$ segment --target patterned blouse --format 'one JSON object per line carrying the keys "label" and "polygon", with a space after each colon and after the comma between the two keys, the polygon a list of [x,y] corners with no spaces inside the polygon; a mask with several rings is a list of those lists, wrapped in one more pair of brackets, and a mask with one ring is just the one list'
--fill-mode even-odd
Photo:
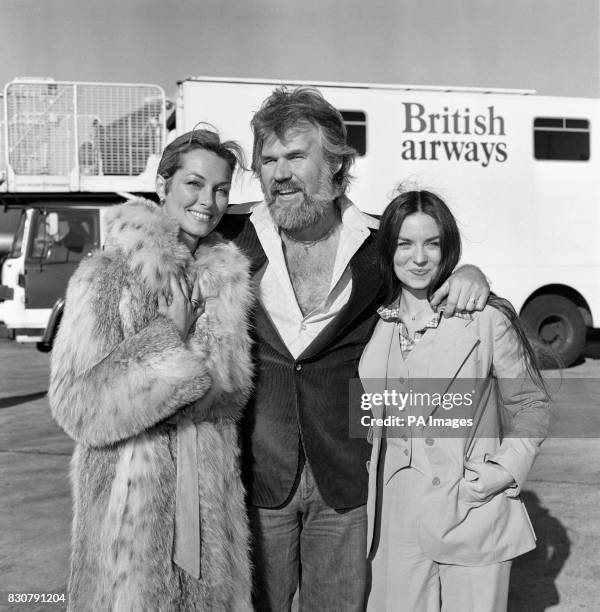
{"label": "patterned blouse", "polygon": [[[444,305],[435,313],[430,321],[420,329],[415,331],[414,336],[411,336],[406,325],[400,316],[399,307],[386,307],[382,306],[377,311],[378,315],[385,321],[395,322],[398,326],[399,332],[400,347],[404,360],[424,335],[428,329],[436,329],[439,325],[444,309]],[[467,319],[472,319],[471,313],[455,313],[454,316]]]}

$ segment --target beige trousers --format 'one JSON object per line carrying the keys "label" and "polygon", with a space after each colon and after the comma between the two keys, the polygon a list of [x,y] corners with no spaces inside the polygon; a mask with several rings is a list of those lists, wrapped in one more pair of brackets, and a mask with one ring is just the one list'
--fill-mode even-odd
{"label": "beige trousers", "polygon": [[379,527],[376,531],[375,551],[372,561],[372,585],[367,607],[367,612],[506,612],[511,561],[482,566],[463,566],[438,563],[424,556],[417,541],[416,532],[418,517],[419,500],[425,488],[428,478],[414,468],[405,468],[394,475],[386,486],[379,487],[382,492],[378,500],[378,515],[381,519]]}

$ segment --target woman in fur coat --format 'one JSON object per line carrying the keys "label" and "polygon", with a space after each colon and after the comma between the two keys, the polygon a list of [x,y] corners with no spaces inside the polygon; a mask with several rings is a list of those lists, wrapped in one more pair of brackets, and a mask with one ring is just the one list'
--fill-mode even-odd
{"label": "woman in fur coat", "polygon": [[239,468],[236,424],[251,388],[251,365],[247,318],[251,300],[247,260],[234,245],[212,232],[226,209],[232,174],[242,152],[234,142],[222,143],[214,132],[197,130],[176,139],[166,148],[158,170],[157,189],[162,206],[141,199],[111,208],[106,246],[81,264],[69,283],[64,315],[52,355],[49,405],[56,420],[77,443],[72,462],[74,511],[69,611],[249,611],[251,586],[248,552],[248,530]]}

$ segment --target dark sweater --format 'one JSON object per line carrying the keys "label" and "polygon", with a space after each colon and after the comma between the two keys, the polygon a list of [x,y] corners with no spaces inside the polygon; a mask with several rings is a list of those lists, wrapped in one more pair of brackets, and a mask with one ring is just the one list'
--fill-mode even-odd
{"label": "dark sweater", "polygon": [[[253,396],[246,408],[241,430],[244,482],[252,505],[270,508],[282,506],[294,493],[304,461],[308,459],[320,493],[327,504],[336,509],[352,508],[366,503],[368,476],[366,465],[371,448],[365,439],[349,439],[349,380],[357,377],[358,361],[377,321],[376,309],[381,303],[381,282],[375,266],[373,233],[362,245],[350,262],[353,286],[349,302],[337,316],[296,360],[290,354],[262,306],[257,305],[254,325],[256,364],[255,388]],[[252,224],[247,216],[227,215],[218,229],[224,236],[234,240],[250,258],[254,273],[264,265],[266,258]]]}

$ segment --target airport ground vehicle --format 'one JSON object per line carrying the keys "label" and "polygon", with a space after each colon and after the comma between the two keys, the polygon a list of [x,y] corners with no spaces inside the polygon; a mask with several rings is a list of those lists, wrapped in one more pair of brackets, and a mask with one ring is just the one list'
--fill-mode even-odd
{"label": "airport ground vehicle", "polygon": [[[556,350],[566,364],[576,361],[583,347],[587,329],[600,319],[600,283],[596,282],[600,266],[600,257],[592,247],[600,225],[600,213],[595,203],[600,195],[600,173],[593,167],[600,154],[600,139],[593,137],[599,100],[540,96],[529,90],[495,90],[344,83],[292,83],[288,85],[315,85],[340,110],[348,128],[349,139],[358,152],[350,198],[365,212],[380,214],[398,184],[434,190],[444,197],[459,220],[464,244],[463,260],[478,264],[492,281],[493,291],[508,298],[541,339]],[[248,155],[252,151],[252,136],[248,125],[253,113],[279,82],[247,79],[221,79],[198,77],[180,81],[174,113],[167,121],[167,127],[178,135],[205,120],[218,127],[223,137],[239,139]],[[232,203],[261,200],[260,186],[248,172],[231,192]]]}
{"label": "airport ground vehicle", "polygon": [[5,86],[2,127],[0,134],[0,206],[21,210],[21,217],[10,251],[3,265],[0,289],[0,320],[17,340],[40,340],[56,300],[64,295],[68,280],[80,260],[103,243],[103,212],[107,206],[124,201],[134,194],[153,195],[156,167],[166,139],[166,101],[163,89],[154,85],[57,82],[51,79],[16,79]]}

